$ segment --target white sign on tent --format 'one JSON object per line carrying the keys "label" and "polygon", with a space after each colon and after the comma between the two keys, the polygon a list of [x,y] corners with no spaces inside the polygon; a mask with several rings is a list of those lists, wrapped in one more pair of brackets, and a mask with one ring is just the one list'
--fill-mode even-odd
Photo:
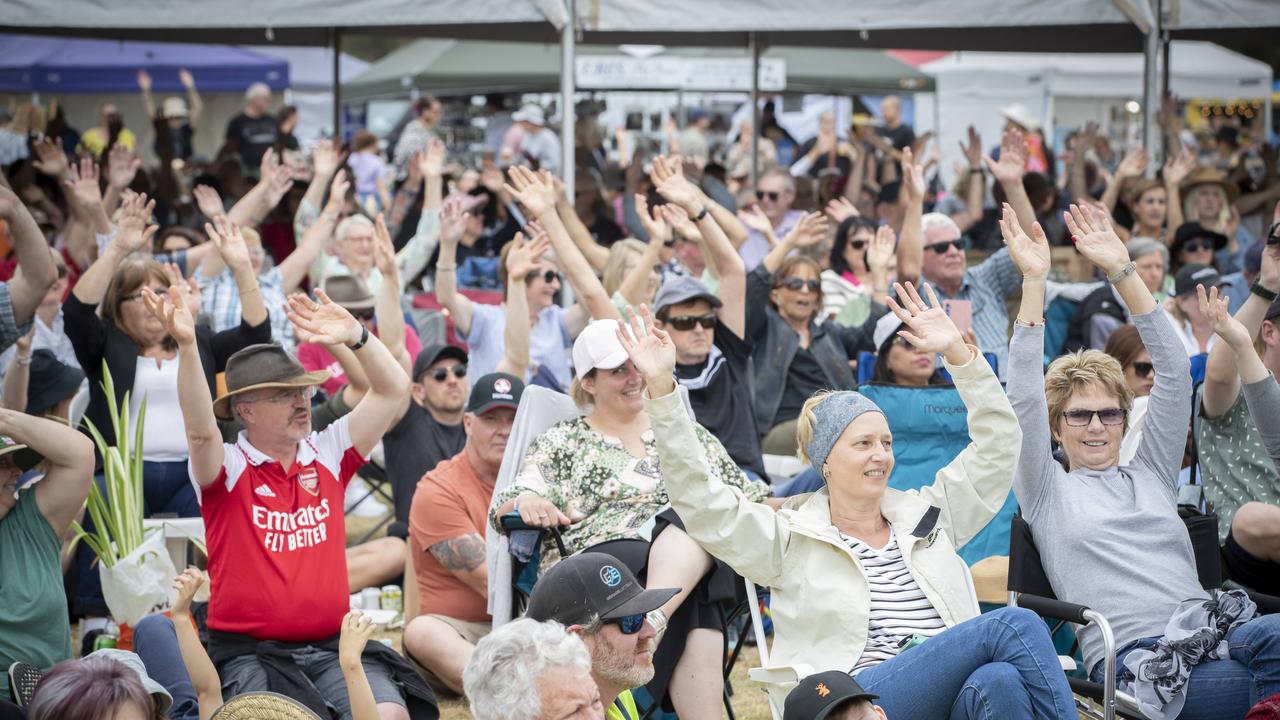
{"label": "white sign on tent", "polygon": [[[581,55],[576,58],[576,87],[583,89],[599,89],[739,91],[750,91],[750,58],[714,58],[663,56],[643,58],[597,55]],[[761,59],[759,81],[761,90],[775,92],[784,90],[786,83],[786,61],[780,58]]]}

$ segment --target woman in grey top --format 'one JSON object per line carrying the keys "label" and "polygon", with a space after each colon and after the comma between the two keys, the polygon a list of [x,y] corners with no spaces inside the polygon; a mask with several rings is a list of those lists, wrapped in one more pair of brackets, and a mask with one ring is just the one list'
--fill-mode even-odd
{"label": "woman in grey top", "polygon": [[[1177,486],[1189,416],[1191,388],[1188,358],[1167,315],[1158,308],[1103,211],[1073,205],[1066,219],[1077,249],[1112,280],[1151,355],[1156,377],[1150,397],[1146,431],[1132,463],[1119,467],[1118,456],[1133,396],[1115,359],[1089,349],[1054,360],[1042,382],[1044,287],[1050,263],[1049,245],[1037,224],[1028,238],[1006,204],[1000,230],[1023,277],[1022,300],[1010,347],[1009,396],[1023,431],[1022,448],[1013,486],[1024,516],[1031,525],[1048,578],[1060,600],[1089,606],[1110,620],[1118,648],[1118,674],[1123,673],[1124,657],[1135,649],[1153,647],[1183,601],[1209,598],[1199,583],[1191,543],[1177,512]],[[1258,700],[1280,691],[1280,616],[1245,622],[1229,638],[1229,659],[1203,661],[1191,671],[1181,718],[1241,718]],[[1102,680],[1102,640],[1095,626],[1087,626],[1078,633],[1087,666],[1094,680]],[[1069,468],[1065,470],[1052,457],[1051,438],[1060,442]]]}

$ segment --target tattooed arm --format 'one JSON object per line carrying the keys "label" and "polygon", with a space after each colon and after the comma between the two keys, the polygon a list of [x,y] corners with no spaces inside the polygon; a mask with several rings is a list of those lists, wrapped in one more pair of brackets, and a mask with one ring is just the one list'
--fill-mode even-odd
{"label": "tattooed arm", "polygon": [[479,534],[473,532],[434,544],[427,549],[440,562],[443,567],[483,597],[488,597],[485,541]]}

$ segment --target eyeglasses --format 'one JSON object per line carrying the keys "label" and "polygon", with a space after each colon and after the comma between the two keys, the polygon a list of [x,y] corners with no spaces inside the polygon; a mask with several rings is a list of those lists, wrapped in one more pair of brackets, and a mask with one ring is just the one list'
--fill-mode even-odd
{"label": "eyeglasses", "polygon": [[462,363],[449,368],[436,368],[431,371],[430,377],[437,382],[442,382],[446,381],[449,371],[452,370],[454,377],[460,379],[466,377],[468,369],[466,364]]}
{"label": "eyeglasses", "polygon": [[610,621],[617,625],[621,633],[625,635],[637,634],[641,629],[646,619],[646,614],[637,614],[614,619]]}
{"label": "eyeglasses", "polygon": [[528,273],[525,277],[525,282],[529,283],[540,277],[548,284],[560,280],[560,274],[554,270],[547,270],[540,272],[535,270]]}
{"label": "eyeglasses", "polygon": [[1154,365],[1150,362],[1134,362],[1132,365],[1136,375],[1140,377],[1150,377],[1154,372]]}
{"label": "eyeglasses", "polygon": [[905,349],[914,349],[914,345],[910,341],[903,337],[896,334],[893,338],[893,344]]}
{"label": "eyeglasses", "polygon": [[866,248],[869,242],[865,240],[852,240],[848,242],[848,247],[856,251],[860,251]]}
{"label": "eyeglasses", "polygon": [[1204,251],[1213,249],[1213,244],[1208,241],[1197,240],[1188,241],[1182,248],[1184,252],[1192,253]]}
{"label": "eyeglasses", "polygon": [[816,279],[807,279],[792,277],[779,282],[775,287],[783,288],[794,291],[800,291],[804,289],[816,294],[820,291],[821,287],[820,281]]}
{"label": "eyeglasses", "polygon": [[350,312],[355,319],[365,321],[372,321],[376,316],[376,310],[372,307],[367,309],[354,310]]}
{"label": "eyeglasses", "polygon": [[676,330],[681,331],[688,331],[693,329],[695,325],[699,325],[703,328],[709,330],[714,328],[716,321],[716,315],[711,313],[694,316],[682,316],[669,318],[666,323]]}
{"label": "eyeglasses", "polygon": [[961,238],[954,240],[940,242],[926,245],[925,248],[939,254],[944,254],[953,248],[963,252],[969,250],[969,243],[967,239]]}
{"label": "eyeglasses", "polygon": [[772,202],[776,202],[779,200],[781,193],[776,191],[756,191],[756,196],[758,200],[762,201],[766,199],[766,198]]}
{"label": "eyeglasses", "polygon": [[291,404],[299,400],[311,400],[315,395],[317,391],[317,387],[313,385],[303,387],[283,389],[266,397],[261,397],[249,402],[267,402],[275,404]]}
{"label": "eyeglasses", "polygon": [[1073,427],[1084,427],[1090,425],[1095,414],[1103,425],[1121,425],[1125,420],[1127,413],[1123,408],[1107,408],[1098,410],[1079,409],[1066,411],[1062,413],[1066,420],[1067,425]]}
{"label": "eyeglasses", "polygon": [[[143,298],[143,294],[142,290],[139,290],[121,297],[121,302],[133,302],[141,300]],[[169,298],[167,289],[156,289],[152,288],[152,290],[162,302],[168,302]]]}

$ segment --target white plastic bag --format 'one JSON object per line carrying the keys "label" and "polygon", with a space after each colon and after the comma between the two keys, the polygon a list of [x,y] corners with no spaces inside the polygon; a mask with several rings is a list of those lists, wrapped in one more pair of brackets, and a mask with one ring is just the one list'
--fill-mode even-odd
{"label": "white plastic bag", "polygon": [[139,547],[111,567],[100,565],[99,570],[104,598],[114,621],[134,626],[145,616],[167,610],[171,603],[172,594],[170,588],[177,573],[166,547],[163,532],[151,532]]}

